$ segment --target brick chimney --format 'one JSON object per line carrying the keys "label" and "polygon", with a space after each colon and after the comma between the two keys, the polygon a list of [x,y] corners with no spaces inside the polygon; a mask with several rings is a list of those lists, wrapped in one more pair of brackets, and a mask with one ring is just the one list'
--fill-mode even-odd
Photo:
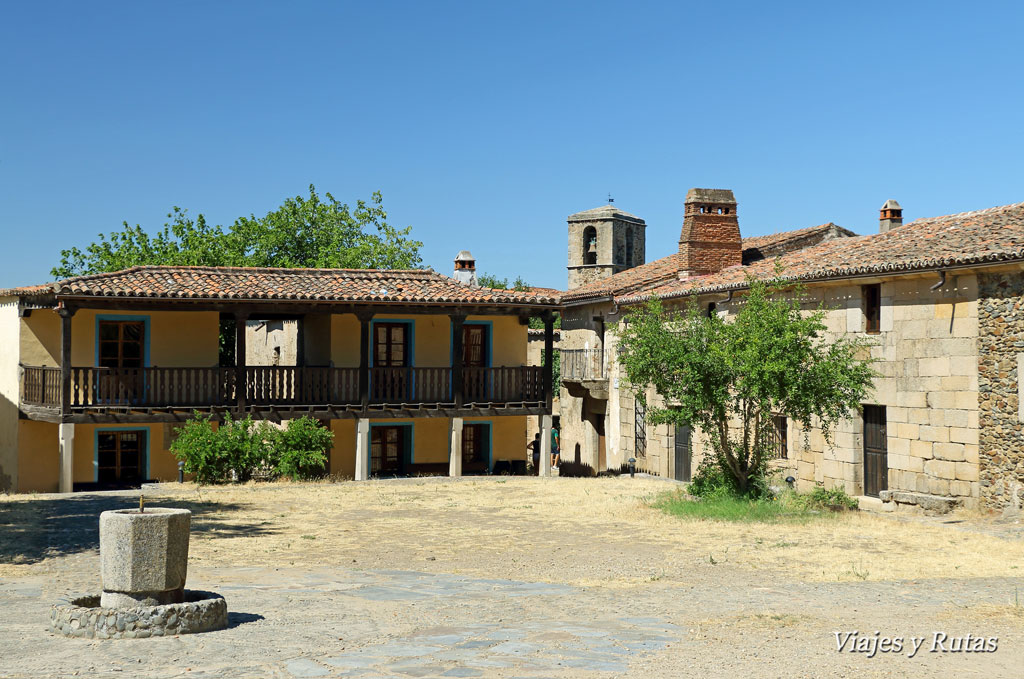
{"label": "brick chimney", "polygon": [[469,251],[459,251],[454,261],[454,278],[461,283],[475,287],[478,286],[475,263],[475,260]]}
{"label": "brick chimney", "polygon": [[902,215],[902,209],[898,202],[892,199],[890,199],[885,202],[880,211],[879,233],[883,233],[887,232],[891,229],[901,226],[903,222]]}
{"label": "brick chimney", "polygon": [[679,245],[679,278],[714,273],[730,266],[742,264],[742,247],[737,215],[737,204],[732,190],[692,188],[688,191],[685,201],[684,219]]}

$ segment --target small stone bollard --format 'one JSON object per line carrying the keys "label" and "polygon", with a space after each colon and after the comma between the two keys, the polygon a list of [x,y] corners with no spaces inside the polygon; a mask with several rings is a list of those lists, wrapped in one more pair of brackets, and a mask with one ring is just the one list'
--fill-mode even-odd
{"label": "small stone bollard", "polygon": [[100,604],[103,608],[124,608],[136,606],[156,606],[183,602],[187,568],[191,511],[185,509],[162,508],[103,511],[100,517],[100,545],[102,590]]}

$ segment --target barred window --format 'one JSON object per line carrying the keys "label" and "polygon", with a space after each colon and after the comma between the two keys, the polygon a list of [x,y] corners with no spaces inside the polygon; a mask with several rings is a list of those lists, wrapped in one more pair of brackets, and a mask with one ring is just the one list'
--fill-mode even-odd
{"label": "barred window", "polygon": [[772,448],[775,457],[781,459],[788,459],[788,421],[785,415],[778,415],[772,415],[772,426],[771,430]]}
{"label": "barred window", "polygon": [[639,398],[635,398],[635,453],[638,458],[646,458],[646,406]]}

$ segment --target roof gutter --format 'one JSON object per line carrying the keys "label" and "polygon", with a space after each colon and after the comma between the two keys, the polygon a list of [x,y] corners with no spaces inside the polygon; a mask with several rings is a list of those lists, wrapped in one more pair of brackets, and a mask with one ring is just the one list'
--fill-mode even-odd
{"label": "roof gutter", "polygon": [[560,305],[562,307],[568,307],[583,306],[605,302],[609,302],[614,303],[614,296],[610,295],[597,297],[591,297],[568,301],[562,301]]}
{"label": "roof gutter", "polygon": [[[915,269],[909,269],[900,271],[876,272],[838,276],[792,279],[791,283],[813,283],[825,281],[859,280],[863,279],[888,277],[933,272],[939,272],[944,285],[946,273],[968,269],[976,269],[1007,264],[1024,263],[1024,258],[1017,258],[988,262],[979,262],[956,265],[946,265]],[[715,288],[697,290],[661,296],[661,300],[668,300],[694,296],[738,291],[748,289],[746,282],[733,283]],[[628,298],[618,301],[617,304],[628,305],[642,303],[652,296],[646,296],[642,298]],[[936,289],[941,286],[937,285],[930,289]]]}

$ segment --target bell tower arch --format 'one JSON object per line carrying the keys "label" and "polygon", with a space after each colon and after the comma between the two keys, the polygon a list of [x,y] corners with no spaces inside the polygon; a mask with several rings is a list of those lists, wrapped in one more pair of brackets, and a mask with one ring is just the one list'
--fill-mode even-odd
{"label": "bell tower arch", "polygon": [[646,225],[644,220],[608,204],[597,208],[573,214],[568,217],[568,289],[572,289],[645,263],[645,231]]}

